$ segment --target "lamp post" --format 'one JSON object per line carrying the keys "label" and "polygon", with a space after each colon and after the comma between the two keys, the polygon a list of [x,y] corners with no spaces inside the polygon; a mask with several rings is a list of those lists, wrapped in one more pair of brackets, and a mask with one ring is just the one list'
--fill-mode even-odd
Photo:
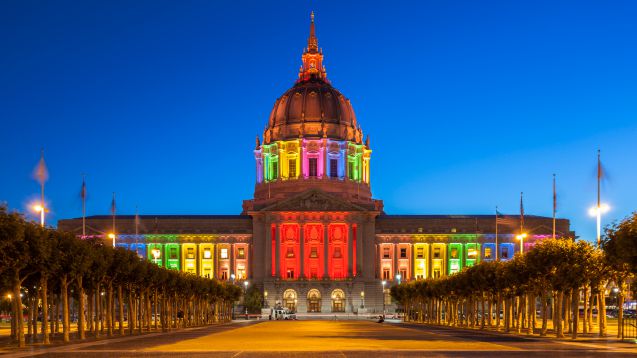
{"label": "lamp post", "polygon": [[523,254],[524,254],[524,240],[527,236],[527,234],[525,233],[523,233],[516,236],[516,239],[520,241],[520,253]]}
{"label": "lamp post", "polygon": [[248,310],[246,301],[247,297],[247,291],[249,283],[246,279],[244,282],[244,304],[246,321],[248,318]]}
{"label": "lamp post", "polygon": [[[233,299],[232,306],[232,310],[231,319],[234,320],[235,318],[235,314],[234,310],[235,306],[235,302]],[[232,284],[234,285],[235,283],[235,275],[233,272],[230,276]]]}
{"label": "lamp post", "polygon": [[382,317],[384,320],[385,316],[385,286],[387,282],[388,281],[383,280],[382,283],[382,299],[383,313]]}
{"label": "lamp post", "polygon": [[267,301],[268,293],[267,291],[264,291],[264,298],[263,307],[266,308],[269,306]]}
{"label": "lamp post", "polygon": [[400,275],[402,274],[397,274],[395,277],[398,284],[400,285],[402,276]]}
{"label": "lamp post", "polygon": [[365,292],[363,291],[362,290],[360,294],[362,303],[361,305],[361,308],[365,308]]}
{"label": "lamp post", "polygon": [[108,235],[108,239],[109,237],[112,241],[112,245],[114,249],[115,246],[116,238],[116,235],[113,233],[109,233]]}
{"label": "lamp post", "polygon": [[598,203],[598,205],[589,209],[589,214],[592,216],[596,216],[597,234],[596,239],[597,237],[597,246],[599,249],[601,242],[601,217],[602,213],[607,213],[610,209],[609,205],[605,204],[602,204]]}

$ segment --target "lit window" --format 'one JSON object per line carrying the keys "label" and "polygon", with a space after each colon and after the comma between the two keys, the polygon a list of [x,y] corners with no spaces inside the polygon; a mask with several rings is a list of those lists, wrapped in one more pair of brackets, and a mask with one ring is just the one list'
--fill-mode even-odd
{"label": "lit window", "polygon": [[433,258],[436,259],[440,259],[441,257],[441,251],[440,247],[435,247],[433,251]]}
{"label": "lit window", "polygon": [[222,248],[220,251],[220,258],[223,259],[228,259],[228,249],[226,248]]}
{"label": "lit window", "polygon": [[407,270],[405,268],[401,268],[400,271],[401,278],[402,280],[406,280],[407,278]]}
{"label": "lit window", "polygon": [[468,259],[476,259],[477,255],[477,250],[474,248],[470,248],[469,250],[468,248],[467,255]]}
{"label": "lit window", "polygon": [[290,159],[288,162],[289,179],[290,178],[296,178],[296,160],[294,159]]}
{"label": "lit window", "polygon": [[433,277],[435,278],[439,278],[440,276],[440,269],[438,268],[434,268],[433,273]]}
{"label": "lit window", "polygon": [[383,258],[386,259],[390,258],[390,248],[388,247],[384,247],[383,250]]}
{"label": "lit window", "polygon": [[227,270],[223,270],[221,273],[221,280],[227,280],[228,278],[228,272]]}
{"label": "lit window", "polygon": [[485,247],[484,254],[484,258],[487,259],[491,259],[492,251],[493,250],[489,247]]}
{"label": "lit window", "polygon": [[294,279],[294,269],[288,269],[287,272],[287,278],[290,279]]}
{"label": "lit window", "polygon": [[287,249],[286,256],[288,258],[293,258],[295,257],[293,248],[292,247],[288,247]]}
{"label": "lit window", "polygon": [[407,258],[407,249],[405,248],[401,248],[400,251],[400,258]]}
{"label": "lit window", "polygon": [[310,158],[308,159],[309,163],[309,176],[312,177],[316,177],[317,175],[317,158]]}
{"label": "lit window", "polygon": [[317,247],[312,247],[310,253],[310,258],[317,258],[318,256],[318,252]]}
{"label": "lit window", "polygon": [[194,248],[190,247],[188,248],[187,249],[187,259],[194,259],[195,257]]}
{"label": "lit window", "polygon": [[173,247],[170,249],[170,253],[169,258],[173,260],[176,259],[177,259],[177,248]]}
{"label": "lit window", "polygon": [[388,268],[384,268],[383,271],[383,279],[385,280],[389,280],[390,278],[390,270]]}
{"label": "lit window", "polygon": [[203,258],[206,259],[210,259],[212,256],[211,249],[209,248],[205,248],[203,254]]}
{"label": "lit window", "polygon": [[456,247],[452,247],[454,248],[451,248],[450,258],[453,259],[457,259],[458,257],[458,249]]}
{"label": "lit window", "polygon": [[240,259],[245,259],[245,249],[243,248],[238,248],[237,254],[237,258]]}
{"label": "lit window", "polygon": [[274,161],[271,166],[272,170],[271,175],[271,179],[277,179],[278,177],[278,162]]}
{"label": "lit window", "polygon": [[334,247],[334,258],[341,258],[342,256],[341,248],[340,247],[336,247],[335,249]]}
{"label": "lit window", "polygon": [[418,247],[416,250],[416,255],[418,259],[420,259],[424,258],[424,248],[422,247]]}

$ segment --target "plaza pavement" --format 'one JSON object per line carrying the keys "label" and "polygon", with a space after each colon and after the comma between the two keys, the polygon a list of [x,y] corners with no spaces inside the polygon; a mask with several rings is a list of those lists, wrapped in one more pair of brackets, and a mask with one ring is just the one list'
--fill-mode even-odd
{"label": "plaza pavement", "polygon": [[30,355],[38,355],[52,357],[167,357],[184,356],[238,357],[251,356],[284,357],[387,357],[416,356],[457,357],[524,357],[535,356],[540,357],[637,356],[637,345],[612,341],[605,342],[567,341],[522,337],[498,333],[411,324],[395,323],[378,324],[372,321],[322,321],[238,321],[231,324],[181,330],[168,333],[154,333],[138,336],[132,336],[12,353],[1,357],[16,357]]}

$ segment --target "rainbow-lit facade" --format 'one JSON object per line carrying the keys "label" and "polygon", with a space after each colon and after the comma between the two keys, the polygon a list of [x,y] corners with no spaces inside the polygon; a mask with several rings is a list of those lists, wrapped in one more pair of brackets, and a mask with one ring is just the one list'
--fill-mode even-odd
{"label": "rainbow-lit facade", "polygon": [[[450,275],[484,260],[509,260],[521,247],[514,238],[519,232],[519,222],[516,216],[504,216],[496,237],[496,223],[494,215],[389,215],[383,211],[383,202],[372,197],[370,176],[371,150],[369,138],[365,138],[350,101],[330,84],[323,63],[323,52],[318,48],[313,16],[297,82],[276,101],[263,134],[257,138],[253,153],[255,161],[255,185],[253,198],[243,201],[241,215],[140,215],[137,221],[134,216],[118,215],[116,219],[116,245],[136,251],[138,255],[166,268],[223,280],[248,281],[263,291],[267,306],[287,306],[300,313],[381,312],[386,299],[389,311],[393,307],[388,300],[388,288],[397,281],[414,280]],[[525,216],[526,249],[552,233],[552,218]],[[90,235],[105,237],[112,229],[112,218],[108,216],[90,216],[86,222]],[[82,219],[60,220],[59,228],[81,233]],[[568,220],[557,219],[558,236],[572,236]]]}

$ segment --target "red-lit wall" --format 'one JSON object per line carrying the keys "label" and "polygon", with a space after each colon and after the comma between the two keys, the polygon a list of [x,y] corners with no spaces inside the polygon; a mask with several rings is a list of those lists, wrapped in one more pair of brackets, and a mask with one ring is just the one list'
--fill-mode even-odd
{"label": "red-lit wall", "polygon": [[304,227],[304,274],[307,279],[321,279],[324,274],[324,226],[321,224],[306,224]]}
{"label": "red-lit wall", "polygon": [[329,242],[328,249],[328,273],[330,278],[335,279],[342,279],[347,277],[348,263],[347,238],[348,240],[348,226],[345,224],[328,224],[328,238]]}

